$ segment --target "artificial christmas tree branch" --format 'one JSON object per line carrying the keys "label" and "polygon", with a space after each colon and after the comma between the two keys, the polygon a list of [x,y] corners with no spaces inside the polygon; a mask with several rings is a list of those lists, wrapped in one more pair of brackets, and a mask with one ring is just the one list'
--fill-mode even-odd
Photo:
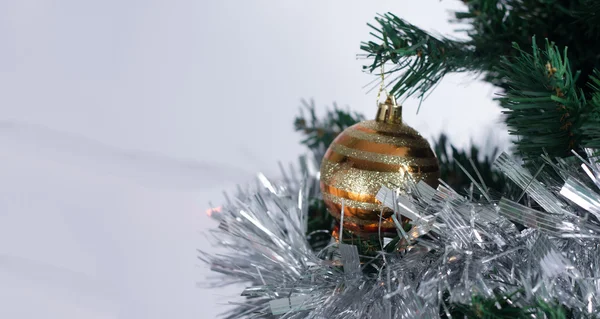
{"label": "artificial christmas tree branch", "polygon": [[453,72],[475,71],[481,68],[479,64],[484,62],[475,57],[471,48],[467,43],[444,38],[439,39],[390,13],[375,18],[380,27],[369,25],[377,33],[370,33],[380,41],[380,43],[370,41],[362,44],[361,49],[366,52],[365,57],[373,59],[372,65],[364,67],[372,72],[379,69],[383,65],[390,62],[395,66],[385,74],[401,73],[395,78],[391,77],[393,84],[390,92],[398,97],[406,97],[418,93],[419,97],[423,97],[445,74]]}
{"label": "artificial christmas tree branch", "polygon": [[585,118],[585,122],[580,125],[579,129],[582,136],[582,143],[588,147],[593,148],[600,148],[600,83],[599,72],[596,70],[590,80],[589,86],[591,90],[591,97],[588,101],[588,105],[583,112],[582,118]]}
{"label": "artificial christmas tree branch", "polygon": [[[436,85],[446,73],[467,71],[484,72],[485,80],[502,88],[503,97],[499,99],[507,114],[506,121],[511,134],[518,136],[517,146],[518,154],[525,159],[537,158],[543,151],[552,157],[570,156],[573,149],[579,151],[585,147],[592,147],[597,135],[598,113],[597,103],[585,99],[596,96],[595,78],[591,75],[594,68],[600,66],[599,51],[593,52],[598,35],[571,31],[582,24],[592,22],[600,6],[590,1],[573,1],[567,6],[565,1],[465,1],[468,11],[456,13],[456,22],[469,22],[471,27],[467,32],[471,40],[461,42],[443,38],[438,39],[392,14],[387,14],[376,18],[380,25],[375,36],[380,43],[370,42],[363,44],[362,48],[373,61],[368,68],[372,72],[385,63],[394,64],[391,72],[401,74],[391,82],[391,94],[407,97],[417,93],[421,98]],[[557,42],[547,43],[545,50],[539,49],[534,34],[551,35],[557,38]],[[594,40],[591,48],[583,46],[581,41]],[[532,47],[532,52],[520,49],[521,46]],[[573,45],[574,49],[570,47],[568,60],[566,44]],[[546,19],[541,18],[551,12],[553,17]],[[573,67],[588,67],[581,71]]]}
{"label": "artificial christmas tree branch", "polygon": [[461,167],[466,168],[470,174],[474,175],[478,172],[488,189],[492,191],[495,195],[503,195],[512,198],[515,194],[514,185],[501,172],[494,168],[493,161],[500,153],[497,147],[490,151],[484,152],[478,147],[473,145],[467,150],[461,150],[450,143],[446,134],[442,133],[434,142],[433,148],[440,163],[440,179],[444,180],[447,184],[460,193],[466,194],[473,183]]}
{"label": "artificial christmas tree branch", "polygon": [[585,120],[581,118],[581,113],[586,104],[583,91],[576,87],[576,80],[580,74],[571,71],[566,48],[562,54],[555,45],[547,42],[545,50],[538,48],[533,37],[533,54],[524,51],[515,43],[515,49],[519,51],[519,56],[513,59],[503,58],[498,71],[506,80],[507,90],[499,100],[507,116],[505,120],[511,134],[519,135],[519,139],[515,142],[520,155],[525,159],[538,157],[544,150],[552,157],[562,157],[570,155],[571,150],[580,145],[581,137],[578,133],[577,126]]}
{"label": "artificial christmas tree branch", "polygon": [[[303,100],[299,115],[295,119],[294,124],[295,130],[303,134],[302,144],[306,145],[315,155],[318,163],[320,162],[326,149],[333,141],[337,135],[347,128],[361,121],[365,118],[359,113],[342,110],[335,103],[333,109],[329,109],[323,117],[318,117],[315,110],[314,100],[309,101]],[[309,114],[308,117],[304,115],[305,110]]]}
{"label": "artificial christmas tree branch", "polygon": [[594,32],[600,24],[600,5],[598,1],[590,0],[465,0],[466,10],[455,13],[455,19],[450,21],[456,24],[468,26],[458,31],[465,32],[469,39],[462,41],[453,40],[446,38],[437,38],[391,13],[381,15],[375,19],[379,25],[372,34],[377,40],[363,43],[361,48],[373,62],[364,68],[374,71],[382,64],[389,63],[394,65],[392,73],[401,72],[400,76],[393,82],[391,91],[397,98],[418,93],[422,98],[446,73],[471,71],[484,74],[484,80],[505,89],[507,78],[497,70],[503,56],[509,58],[519,54],[513,48],[513,43],[517,43],[520,47],[530,47],[532,43],[532,36],[537,35],[541,41],[546,38],[555,43],[560,48],[569,47],[572,69],[583,71],[576,82],[588,97],[590,89],[586,87],[593,70],[600,68],[600,32]]}

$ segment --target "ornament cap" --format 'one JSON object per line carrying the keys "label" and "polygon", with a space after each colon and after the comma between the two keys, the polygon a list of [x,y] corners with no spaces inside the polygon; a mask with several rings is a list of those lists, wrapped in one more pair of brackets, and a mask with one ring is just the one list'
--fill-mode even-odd
{"label": "ornament cap", "polygon": [[383,103],[379,103],[376,118],[375,120],[378,122],[382,122],[392,124],[402,124],[402,106],[397,104],[395,99],[393,95],[388,95],[386,99]]}

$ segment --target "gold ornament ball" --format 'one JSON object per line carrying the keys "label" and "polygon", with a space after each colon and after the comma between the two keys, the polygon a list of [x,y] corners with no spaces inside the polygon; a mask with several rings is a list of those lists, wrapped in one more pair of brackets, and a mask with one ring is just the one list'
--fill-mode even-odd
{"label": "gold ornament ball", "polygon": [[393,211],[385,207],[375,198],[382,185],[394,189],[405,189],[408,178],[417,181],[422,180],[433,187],[437,187],[439,175],[439,165],[437,159],[428,142],[415,130],[402,122],[401,109],[392,96],[388,96],[387,100],[379,105],[376,119],[360,122],[344,130],[329,147],[322,162],[320,172],[320,185],[324,200],[331,215],[340,222],[343,200],[344,206],[343,228],[360,236],[368,236],[379,233],[380,227],[380,215],[382,213],[381,234],[392,236],[396,235],[395,225],[391,217]]}

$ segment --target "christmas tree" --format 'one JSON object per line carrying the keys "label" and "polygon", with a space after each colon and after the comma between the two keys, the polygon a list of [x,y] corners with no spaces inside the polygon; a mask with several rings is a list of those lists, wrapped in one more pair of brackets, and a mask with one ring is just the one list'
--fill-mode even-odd
{"label": "christmas tree", "polygon": [[[302,176],[286,175],[283,182],[275,184],[262,175],[257,189],[241,192],[215,216],[221,225],[215,237],[220,245],[233,250],[227,256],[200,256],[232,282],[241,281],[249,283],[242,295],[248,299],[228,314],[230,318],[430,318],[442,317],[471,318],[568,318],[593,317],[600,314],[600,256],[597,252],[600,241],[600,165],[595,151],[600,148],[600,97],[599,50],[600,2],[589,0],[478,0],[464,1],[465,11],[455,13],[452,21],[466,26],[467,41],[433,36],[391,13],[381,15],[370,25],[372,38],[361,45],[366,70],[382,78],[392,100],[416,96],[422,98],[422,107],[428,107],[426,97],[447,73],[471,71],[497,87],[506,125],[515,137],[513,154],[483,153],[476,147],[463,151],[451,145],[443,134],[432,146],[439,163],[439,184],[423,183],[421,166],[398,189],[366,177],[354,177],[354,183],[375,184],[380,211],[378,225],[369,237],[345,227],[353,214],[350,201],[338,203],[342,214],[335,215],[331,203],[324,201],[319,186],[318,164],[327,157],[326,150],[340,143],[340,136],[368,117],[334,107],[323,119],[316,116],[314,105],[306,104],[306,112],[295,119],[295,128],[306,136],[304,141],[315,157],[301,160]],[[387,219],[392,227],[393,235],[382,235],[382,226]],[[388,138],[381,131],[371,130],[381,140]],[[373,158],[364,152],[353,157]]]}

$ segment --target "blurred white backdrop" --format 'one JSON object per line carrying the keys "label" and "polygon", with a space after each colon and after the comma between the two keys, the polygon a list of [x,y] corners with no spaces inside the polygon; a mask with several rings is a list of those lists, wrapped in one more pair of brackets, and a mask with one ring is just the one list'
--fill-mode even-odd
{"label": "blurred white backdrop", "polygon": [[[256,171],[277,177],[277,161],[292,162],[305,151],[291,125],[303,98],[313,98],[322,111],[334,102],[370,116],[374,115],[375,93],[362,88],[373,79],[360,69],[367,61],[356,59],[361,41],[370,39],[367,25],[377,13],[392,12],[424,28],[449,35],[454,28],[448,24],[449,10],[460,9],[461,1],[318,1],[230,0],[150,1],[0,0],[0,226],[0,318],[121,318],[126,319],[213,318],[225,308],[215,305],[238,293],[237,289],[206,290],[195,287],[210,273],[196,259],[196,248],[211,250],[201,233],[213,225],[204,214],[209,202],[220,203],[222,191],[250,181]],[[492,100],[494,88],[465,75],[447,77],[416,113],[417,100],[404,102],[405,120],[429,139],[445,130],[458,145],[467,146],[472,140],[481,145],[493,137],[503,146],[507,137],[499,123],[499,110]]]}

